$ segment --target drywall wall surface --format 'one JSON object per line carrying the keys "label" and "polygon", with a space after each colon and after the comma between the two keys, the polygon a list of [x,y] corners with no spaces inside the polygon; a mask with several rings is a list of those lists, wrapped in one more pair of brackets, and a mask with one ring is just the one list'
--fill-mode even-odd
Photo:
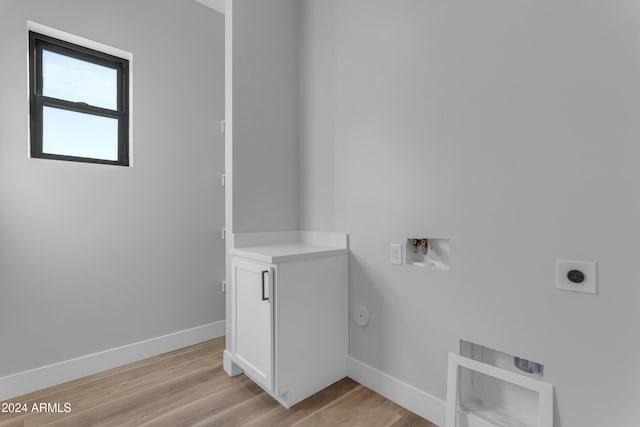
{"label": "drywall wall surface", "polygon": [[[3,53],[0,74],[0,276],[0,372],[2,376],[225,319],[224,298],[218,282],[224,277],[224,248],[218,232],[224,221],[224,195],[218,179],[224,168],[224,141],[216,123],[222,119],[224,104],[224,17],[190,0],[55,0],[3,0],[0,4],[0,49]],[[27,19],[48,26],[128,51],[133,53],[133,168],[119,167],[28,158],[27,153]]]}
{"label": "drywall wall surface", "polygon": [[233,233],[264,231],[294,230],[298,228],[298,68],[297,45],[298,41],[297,0],[273,0],[267,1],[233,0],[231,13],[233,61],[232,68],[233,89],[232,110],[233,153],[232,157],[233,213]]}
{"label": "drywall wall surface", "polygon": [[225,12],[225,6],[226,0],[194,0],[220,13],[224,14]]}
{"label": "drywall wall surface", "polygon": [[[544,379],[556,385],[556,427],[640,426],[640,369],[637,363],[640,289],[637,285],[637,243],[640,238],[639,146],[640,134],[640,6],[636,2],[578,1],[517,2],[498,0],[483,1],[345,0],[304,0],[305,8],[334,8],[331,14],[302,14],[307,48],[320,53],[305,52],[305,58],[324,59],[329,49],[318,39],[334,40],[334,80],[316,78],[311,70],[303,78],[302,109],[325,108],[315,114],[325,120],[334,105],[334,140],[303,134],[306,153],[334,145],[335,155],[319,155],[313,171],[334,171],[333,195],[324,190],[302,199],[305,229],[322,230],[326,223],[309,211],[324,204],[333,205],[335,227],[350,234],[350,306],[365,305],[371,314],[369,326],[362,328],[350,323],[350,356],[444,399],[447,351],[457,352],[461,338],[545,364]],[[389,245],[416,235],[451,239],[451,271],[443,272],[389,264]],[[598,261],[598,296],[555,290],[555,259]],[[322,177],[301,168],[304,183],[320,181]],[[335,101],[322,98],[334,92]]]}
{"label": "drywall wall surface", "polygon": [[312,226],[317,230],[337,230],[334,226],[334,199],[335,83],[335,33],[333,23],[333,2],[311,1],[300,2],[300,30],[299,35],[300,81],[299,166],[299,219],[300,229],[305,230]]}

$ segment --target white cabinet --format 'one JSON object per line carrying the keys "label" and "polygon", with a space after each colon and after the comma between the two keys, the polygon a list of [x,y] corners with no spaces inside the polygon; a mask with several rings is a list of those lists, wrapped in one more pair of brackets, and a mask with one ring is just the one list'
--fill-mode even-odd
{"label": "white cabinet", "polygon": [[232,303],[234,308],[233,313],[233,337],[236,363],[265,388],[272,389],[273,371],[273,305],[270,297],[272,293],[271,287],[274,267],[232,258]]}
{"label": "white cabinet", "polygon": [[231,337],[227,337],[227,349],[225,353],[225,369],[231,376],[243,372],[286,407],[290,406],[343,378],[346,374],[347,336],[347,249],[297,243],[284,245],[261,246],[232,249],[231,299],[231,306],[227,318],[231,323]]}

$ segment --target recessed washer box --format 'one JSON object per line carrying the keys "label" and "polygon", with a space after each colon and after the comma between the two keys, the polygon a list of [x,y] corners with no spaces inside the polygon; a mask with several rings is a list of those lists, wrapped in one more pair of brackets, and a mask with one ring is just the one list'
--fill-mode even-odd
{"label": "recessed washer box", "polygon": [[[556,288],[569,291],[593,294],[597,294],[597,263],[584,261],[560,260],[556,260]],[[576,276],[580,277],[582,281],[578,283],[573,282],[569,279]]]}
{"label": "recessed washer box", "polygon": [[445,271],[449,271],[451,263],[451,243],[450,239],[419,237],[410,237],[406,239],[405,256],[406,264],[432,270]]}

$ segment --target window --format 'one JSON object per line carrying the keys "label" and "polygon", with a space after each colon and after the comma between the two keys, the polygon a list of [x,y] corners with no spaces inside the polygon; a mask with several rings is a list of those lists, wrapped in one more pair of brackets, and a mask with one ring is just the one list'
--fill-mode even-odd
{"label": "window", "polygon": [[129,162],[129,61],[125,59],[31,31],[29,35],[30,83],[30,131],[31,157],[128,166]]}

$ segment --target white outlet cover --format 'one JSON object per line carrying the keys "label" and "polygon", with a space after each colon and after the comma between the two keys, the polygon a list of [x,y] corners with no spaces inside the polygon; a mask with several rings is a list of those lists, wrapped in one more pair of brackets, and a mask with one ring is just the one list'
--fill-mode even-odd
{"label": "white outlet cover", "polygon": [[[597,263],[593,262],[564,260],[556,260],[556,288],[569,291],[593,294],[597,294]],[[578,284],[570,282],[567,276],[568,272],[575,269],[582,272],[585,276],[584,282]]]}

